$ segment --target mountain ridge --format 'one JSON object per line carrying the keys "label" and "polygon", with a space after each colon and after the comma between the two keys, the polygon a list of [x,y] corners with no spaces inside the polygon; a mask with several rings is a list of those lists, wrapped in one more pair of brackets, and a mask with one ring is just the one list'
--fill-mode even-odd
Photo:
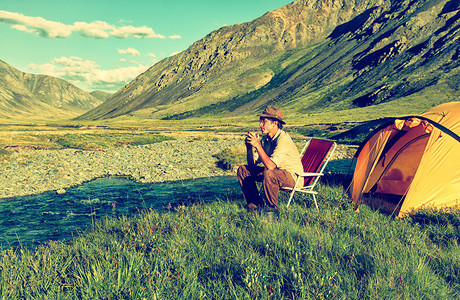
{"label": "mountain ridge", "polygon": [[[175,103],[173,110],[198,108],[204,104],[210,105],[239,96],[243,93],[254,91],[265,85],[273,78],[274,72],[268,69],[257,69],[265,63],[282,55],[288,50],[320,41],[327,34],[332,32],[338,22],[342,22],[375,4],[385,2],[380,0],[366,1],[334,1],[335,13],[331,15],[327,0],[319,1],[296,1],[250,22],[228,26],[212,32],[200,40],[195,42],[186,50],[170,58],[160,61],[119,91],[105,103],[96,109],[85,114],[81,118],[113,117],[149,107],[160,116],[168,112],[167,106],[173,102]],[[302,20],[315,19],[321,25],[306,23]],[[255,71],[244,77],[244,73],[251,70]],[[231,77],[225,73],[230,70]],[[342,6],[346,2],[349,6]]]}
{"label": "mountain ridge", "polygon": [[[8,91],[8,100],[0,88],[0,100],[11,106],[11,98],[16,101],[14,109],[33,116],[33,108],[42,113],[52,108],[61,116],[73,117],[77,120],[98,120],[119,117],[128,117],[178,120],[193,117],[230,117],[255,114],[268,104],[278,105],[287,115],[298,116],[307,114],[336,113],[353,115],[359,111],[366,111],[370,117],[384,117],[391,113],[401,114],[421,112],[437,104],[459,100],[460,64],[460,2],[456,0],[297,0],[251,21],[223,27],[210,33],[180,53],[156,63],[106,100],[88,108],[77,92],[69,92],[70,88],[43,89],[54,85],[48,77],[9,77],[17,86],[18,90]],[[26,107],[26,103],[33,103],[32,108]]]}
{"label": "mountain ridge", "polygon": [[103,102],[86,92],[63,80],[55,77],[44,75],[38,75],[21,72],[0,59],[0,117],[7,119],[27,118],[30,119],[47,119],[72,118],[82,114],[87,111],[92,109]]}
{"label": "mountain ridge", "polygon": [[[454,0],[384,1],[378,0],[306,0],[294,2],[264,15],[250,22],[228,26],[212,32],[181,53],[157,63],[110,98],[103,104],[78,118],[101,119],[132,114],[168,119],[180,119],[192,117],[213,116],[225,117],[253,113],[268,104],[276,104],[292,114],[361,108],[395,101],[407,104],[414,103],[410,109],[424,109],[442,102],[453,101],[460,97],[456,84],[459,80],[459,21],[459,3]],[[442,94],[438,99],[430,99],[437,94]],[[417,105],[420,98],[424,104]]]}
{"label": "mountain ridge", "polygon": [[[310,59],[300,67],[296,74],[286,77],[278,87],[285,85],[289,93],[288,98],[293,94],[298,98],[326,87],[330,89],[317,102],[310,96],[310,103],[297,101],[298,112],[303,112],[328,109],[333,110],[347,109],[383,103],[412,95],[442,81],[447,81],[451,87],[447,89],[451,94],[444,101],[453,101],[458,99],[458,72],[458,58],[459,46],[455,41],[459,39],[458,4],[452,1],[425,1],[424,5],[437,2],[438,6],[433,6],[431,10],[426,6],[420,5],[394,7],[377,7],[360,15],[348,24],[336,28],[317,57]],[[415,19],[408,16],[430,13],[432,19]],[[289,108],[285,101],[276,100],[272,103]],[[414,29],[413,23],[425,20],[425,24]],[[421,28],[430,33],[430,25],[432,34],[419,34]],[[330,87],[340,82],[341,78],[345,82],[336,87]],[[446,32],[444,38],[439,36],[442,29]],[[450,10],[445,8],[451,8],[451,17],[447,16]],[[434,16],[440,16],[434,23]],[[242,107],[234,111],[240,113]],[[447,90],[441,87],[438,92]],[[430,105],[440,104],[433,101]],[[253,101],[248,105],[254,105]]]}

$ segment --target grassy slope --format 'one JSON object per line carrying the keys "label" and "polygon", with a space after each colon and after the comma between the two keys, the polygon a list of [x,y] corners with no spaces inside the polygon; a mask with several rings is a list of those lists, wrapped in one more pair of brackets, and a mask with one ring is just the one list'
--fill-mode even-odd
{"label": "grassy slope", "polygon": [[460,250],[458,246],[460,217],[459,212],[441,215],[430,213],[411,219],[395,220],[362,206],[360,214],[353,212],[340,186],[322,184],[320,196],[320,213],[308,201],[303,205],[299,197],[288,211],[283,205],[280,222],[268,223],[263,217],[245,212],[241,197],[204,204],[179,207],[176,213],[159,214],[155,212],[146,212],[135,218],[106,219],[96,222],[93,229],[68,244],[52,243],[32,251],[25,249],[7,250],[0,253],[1,278],[0,282],[1,296],[8,298],[44,299],[67,298],[96,299],[122,298],[127,299],[197,299],[208,298],[231,299],[334,299],[400,299],[453,299],[460,296]]}

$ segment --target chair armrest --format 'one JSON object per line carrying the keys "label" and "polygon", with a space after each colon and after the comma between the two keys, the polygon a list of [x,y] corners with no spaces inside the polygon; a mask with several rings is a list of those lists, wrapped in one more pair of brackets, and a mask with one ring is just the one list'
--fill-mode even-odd
{"label": "chair armrest", "polygon": [[322,176],[325,174],[323,173],[297,173],[295,174],[301,177],[317,176]]}

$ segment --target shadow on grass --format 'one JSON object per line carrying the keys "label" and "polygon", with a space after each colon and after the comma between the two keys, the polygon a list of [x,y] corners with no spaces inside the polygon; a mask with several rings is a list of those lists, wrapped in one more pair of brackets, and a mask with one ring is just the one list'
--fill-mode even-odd
{"label": "shadow on grass", "polygon": [[334,186],[338,186],[342,187],[345,191],[347,191],[349,187],[352,180],[352,174],[337,173],[331,172],[333,173],[327,173],[322,177],[321,182],[324,184]]}

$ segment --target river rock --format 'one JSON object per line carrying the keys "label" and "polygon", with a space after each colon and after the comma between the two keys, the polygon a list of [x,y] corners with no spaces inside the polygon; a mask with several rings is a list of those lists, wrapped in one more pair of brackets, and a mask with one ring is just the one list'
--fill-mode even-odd
{"label": "river rock", "polygon": [[166,141],[149,145],[119,147],[103,151],[85,151],[73,149],[51,150],[24,149],[13,152],[9,159],[0,162],[0,198],[37,194],[47,191],[55,190],[58,194],[64,192],[68,188],[103,176],[128,176],[138,181],[147,183],[183,180],[216,176],[236,175],[234,173],[216,168],[214,155],[229,147],[241,144],[242,139],[224,139],[216,141],[180,139]]}

